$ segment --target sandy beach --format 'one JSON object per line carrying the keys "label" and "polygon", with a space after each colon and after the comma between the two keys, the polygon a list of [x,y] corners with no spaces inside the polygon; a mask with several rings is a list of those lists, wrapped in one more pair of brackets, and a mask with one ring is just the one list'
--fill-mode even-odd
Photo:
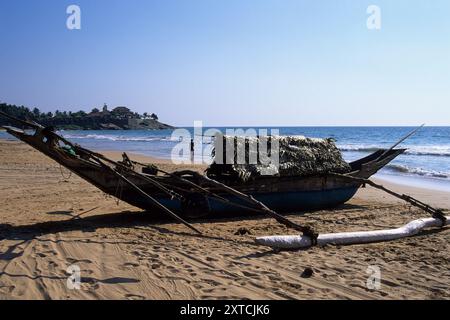
{"label": "sandy beach", "polygon": [[[197,236],[184,226],[168,220],[154,219],[152,215],[106,195],[41,154],[20,142],[0,140],[0,299],[446,299],[450,298],[449,244],[450,236],[449,228],[426,231],[423,235],[390,242],[363,245],[318,247],[307,250],[275,252],[255,244],[255,236],[293,233],[271,219],[263,217],[248,219],[226,219],[212,222],[204,221],[195,222],[196,227],[204,232],[204,236]],[[314,226],[319,232],[330,232],[383,229],[396,227],[427,214],[381,192],[368,187],[363,189],[348,203],[336,209],[289,216],[293,221]],[[450,193],[396,185],[377,180],[395,191],[411,195],[434,206],[450,209]],[[368,266],[378,266],[381,272],[381,287],[377,290],[369,290],[366,285]],[[67,284],[69,266],[79,266],[81,273],[81,289],[68,289]],[[178,167],[163,161],[141,156],[130,155],[135,160],[157,163],[164,170],[174,170]],[[252,234],[236,235],[236,231],[244,225]],[[306,267],[314,271],[308,279],[301,276]],[[118,159],[121,154],[107,151],[108,156]]]}

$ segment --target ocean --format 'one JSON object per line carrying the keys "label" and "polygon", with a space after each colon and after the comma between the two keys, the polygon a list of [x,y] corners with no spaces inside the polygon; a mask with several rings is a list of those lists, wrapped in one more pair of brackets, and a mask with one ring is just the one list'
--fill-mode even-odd
{"label": "ocean", "polygon": [[[398,147],[408,148],[405,154],[399,157],[384,169],[379,172],[376,176],[395,182],[408,185],[450,191],[450,127],[424,127]],[[276,127],[263,129],[277,129],[281,135],[303,135],[308,137],[329,138],[334,138],[345,159],[351,161],[363,157],[379,148],[388,148],[415,128],[409,127]],[[180,141],[171,139],[172,130],[150,131],[133,130],[129,131],[61,131],[62,136],[89,149],[122,151],[169,159],[173,148]],[[5,132],[0,132],[0,138],[9,138]],[[211,147],[209,141],[205,141],[205,147]],[[193,128],[187,128],[193,134]],[[216,128],[223,131],[227,128]],[[203,128],[204,132],[209,128]]]}

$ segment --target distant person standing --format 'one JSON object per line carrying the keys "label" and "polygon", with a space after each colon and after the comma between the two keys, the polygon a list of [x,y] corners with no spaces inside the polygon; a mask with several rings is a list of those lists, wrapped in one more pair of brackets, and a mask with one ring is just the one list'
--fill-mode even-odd
{"label": "distant person standing", "polygon": [[194,150],[195,148],[194,143],[194,139],[191,139],[190,142],[190,148],[191,160],[192,164],[194,160]]}

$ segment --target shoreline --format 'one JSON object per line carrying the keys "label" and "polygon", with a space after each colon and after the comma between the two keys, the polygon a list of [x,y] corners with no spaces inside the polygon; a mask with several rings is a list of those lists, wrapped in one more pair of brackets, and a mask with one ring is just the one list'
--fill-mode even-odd
{"label": "shoreline", "polygon": [[[382,183],[395,185],[401,189],[406,188],[419,189],[446,194],[450,194],[450,180],[429,177],[397,174],[389,174],[381,172],[374,175],[372,178]],[[130,157],[136,161],[141,162],[148,162],[150,163],[170,165],[173,167],[180,167],[180,165],[173,164],[168,157],[162,157],[135,152],[126,152]],[[101,153],[115,160],[121,160],[123,151],[115,150],[94,149],[93,151]],[[17,142],[19,141],[13,138],[9,139],[0,137],[0,142]],[[198,168],[206,168],[207,164],[196,164],[191,166]]]}

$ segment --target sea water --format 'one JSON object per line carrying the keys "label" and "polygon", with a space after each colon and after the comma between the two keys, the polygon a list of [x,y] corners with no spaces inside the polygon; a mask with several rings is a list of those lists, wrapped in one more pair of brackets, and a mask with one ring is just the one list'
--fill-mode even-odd
{"label": "sea water", "polygon": [[[424,127],[398,147],[409,149],[392,162],[377,175],[395,182],[450,191],[450,127]],[[365,156],[380,148],[388,148],[415,128],[409,127],[277,127],[260,129],[278,129],[281,135],[301,135],[309,137],[328,138],[334,138],[344,157],[349,162]],[[103,131],[90,130],[86,131],[60,131],[62,135],[71,141],[87,148],[98,150],[122,151],[168,159],[170,159],[173,147],[180,141],[172,139],[172,130],[147,131],[136,130],[124,131]],[[4,132],[0,132],[0,138],[6,138],[9,136]],[[205,148],[211,139],[205,138]],[[235,128],[216,128],[222,131]],[[185,128],[193,133],[193,128]]]}

